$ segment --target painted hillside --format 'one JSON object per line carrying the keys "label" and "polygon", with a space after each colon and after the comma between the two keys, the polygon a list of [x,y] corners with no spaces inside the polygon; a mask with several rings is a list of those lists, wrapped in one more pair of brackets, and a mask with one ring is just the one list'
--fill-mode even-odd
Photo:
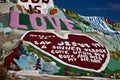
{"label": "painted hillside", "polygon": [[[84,76],[89,77],[105,78],[116,79],[120,79],[120,28],[119,23],[116,23],[109,20],[103,17],[97,16],[84,16],[76,13],[70,10],[58,8],[57,5],[49,5],[49,8],[43,8],[41,13],[38,12],[40,11],[32,8],[30,10],[14,1],[12,2],[4,3],[0,3],[0,69],[6,69],[9,71],[16,71],[17,78],[22,75],[23,76],[28,75],[26,74],[19,73],[19,71],[37,71],[38,76],[42,74],[47,74],[55,76],[63,76],[71,78],[80,78]],[[14,79],[16,76],[12,75]],[[2,77],[0,76],[2,80],[3,76]],[[45,14],[43,13],[42,12],[45,12]]]}

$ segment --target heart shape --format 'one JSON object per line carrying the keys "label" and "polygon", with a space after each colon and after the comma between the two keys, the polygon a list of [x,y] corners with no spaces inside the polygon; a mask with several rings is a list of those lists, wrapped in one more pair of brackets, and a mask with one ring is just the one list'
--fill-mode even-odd
{"label": "heart shape", "polygon": [[105,69],[109,61],[110,57],[108,50],[101,44],[95,40],[88,36],[84,34],[67,34],[63,37],[54,32],[46,32],[32,31],[28,31],[30,32],[26,32],[21,38],[21,40],[28,42],[30,44],[44,53],[53,58],[61,63],[63,63],[65,65],[69,65],[76,68],[90,71],[99,72]]}

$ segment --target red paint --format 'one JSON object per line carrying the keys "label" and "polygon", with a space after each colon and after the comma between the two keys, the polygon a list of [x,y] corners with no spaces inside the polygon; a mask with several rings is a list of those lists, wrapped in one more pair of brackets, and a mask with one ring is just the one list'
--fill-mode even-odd
{"label": "red paint", "polygon": [[[108,59],[109,62],[108,54],[109,54],[104,46],[100,44],[94,40],[87,36],[83,35],[78,35],[70,34],[69,33],[68,38],[61,38],[55,34],[53,33],[37,32],[32,31],[34,32],[29,32],[25,35],[24,36],[22,39],[26,41],[30,42],[34,45],[32,46],[36,46],[40,49],[44,51],[44,52],[53,56],[59,60],[60,60],[66,63],[77,66],[81,68],[89,69],[93,69],[97,71],[97,70],[102,69],[100,68],[107,65],[106,59]],[[65,48],[67,49],[63,48],[65,49],[55,48],[55,47],[59,45],[59,46],[61,45],[67,47],[71,46],[71,49]],[[95,61],[100,60],[97,62],[93,62],[93,56],[94,58],[96,54],[97,55],[97,59],[95,59]],[[87,57],[82,57],[81,59],[80,55],[82,54],[86,54],[84,53],[89,53],[91,54],[82,55]],[[75,53],[73,52],[78,51]],[[56,49],[56,53],[55,51]],[[98,56],[99,54],[99,58]]]}
{"label": "red paint", "polygon": [[[33,4],[34,3],[39,3],[41,0],[31,0]],[[49,0],[42,0],[42,4],[43,3],[47,3],[45,4],[49,3]],[[25,3],[29,1],[27,0],[20,0],[21,2],[25,2]]]}
{"label": "red paint", "polygon": [[113,26],[113,22],[112,22],[109,20],[105,18],[104,17],[104,21],[109,24]]}
{"label": "red paint", "polygon": [[19,51],[17,50],[21,48],[20,47],[22,43],[21,41],[18,46],[14,49],[12,51],[9,56],[6,57],[4,64],[6,66],[10,66],[11,63],[17,65],[14,60],[14,58],[19,59],[19,54],[17,52]]}
{"label": "red paint", "polygon": [[54,8],[55,9],[51,9],[50,11],[50,15],[53,15],[57,13],[58,11],[58,10]]}

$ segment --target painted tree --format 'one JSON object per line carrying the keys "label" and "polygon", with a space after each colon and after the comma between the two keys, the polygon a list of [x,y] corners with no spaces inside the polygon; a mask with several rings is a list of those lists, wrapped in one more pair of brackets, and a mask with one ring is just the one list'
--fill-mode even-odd
{"label": "painted tree", "polygon": [[39,70],[41,68],[40,61],[41,61],[40,58],[38,58],[36,63],[35,66],[35,70]]}

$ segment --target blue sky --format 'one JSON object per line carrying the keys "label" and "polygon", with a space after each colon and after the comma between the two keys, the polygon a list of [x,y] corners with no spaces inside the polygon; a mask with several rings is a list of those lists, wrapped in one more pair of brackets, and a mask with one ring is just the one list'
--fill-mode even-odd
{"label": "blue sky", "polygon": [[80,15],[89,16],[102,16],[109,19],[114,22],[120,22],[120,0],[54,0],[55,5],[59,7],[60,8],[65,8],[71,10],[80,14]]}

